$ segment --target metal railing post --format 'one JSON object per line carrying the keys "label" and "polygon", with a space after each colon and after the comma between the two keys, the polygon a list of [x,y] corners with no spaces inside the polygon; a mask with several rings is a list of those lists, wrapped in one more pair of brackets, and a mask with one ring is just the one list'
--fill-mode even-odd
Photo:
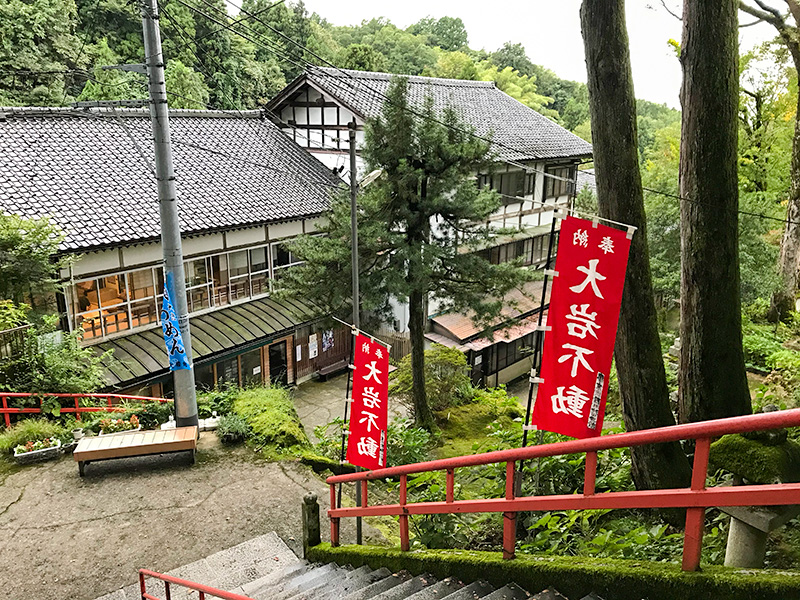
{"label": "metal railing post", "polygon": [[407,475],[403,474],[400,477],[399,504],[404,514],[399,515],[399,524],[401,543],[401,551],[407,551],[410,549],[408,516],[406,507],[407,501]]}
{"label": "metal railing post", "polygon": [[139,574],[139,578],[140,588],[141,597],[144,598],[146,593],[146,588],[145,577],[144,573],[140,572]]}
{"label": "metal railing post", "polygon": [[[507,560],[515,558],[516,532],[516,512],[503,512],[503,558]],[[508,461],[506,464],[506,474],[505,499],[510,501],[514,500],[515,494],[514,484],[515,474],[515,461]]]}
{"label": "metal railing post", "polygon": [[[705,508],[687,508],[682,563],[682,571],[697,571],[700,565]],[[691,489],[697,491],[705,489],[706,485],[709,453],[711,438],[701,438],[696,440],[691,485]]]}
{"label": "metal railing post", "polygon": [[451,504],[454,500],[454,469],[447,469],[446,474],[446,502]]}
{"label": "metal railing post", "polygon": [[3,395],[2,400],[2,405],[4,410],[4,419],[6,428],[10,428],[11,425],[10,416],[8,412],[6,412],[8,409],[7,401],[7,397]]}

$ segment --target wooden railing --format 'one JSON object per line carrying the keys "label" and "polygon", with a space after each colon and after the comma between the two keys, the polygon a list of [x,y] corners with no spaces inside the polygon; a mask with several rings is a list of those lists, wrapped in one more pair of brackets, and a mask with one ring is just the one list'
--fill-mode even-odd
{"label": "wooden railing", "polygon": [[28,331],[31,327],[30,323],[22,326],[0,331],[0,360],[7,360],[13,358],[22,352],[24,348],[25,340]]}
{"label": "wooden railing", "polygon": [[146,577],[158,579],[164,582],[164,589],[165,595],[164,600],[170,600],[171,596],[171,585],[179,586],[197,592],[199,600],[205,600],[207,596],[215,597],[224,600],[253,600],[252,598],[230,592],[223,591],[212,587],[152,571],[144,569],[139,570],[140,591],[142,600],[163,600],[146,592]]}
{"label": "wooden railing", "polygon": [[[11,426],[11,415],[40,414],[42,410],[42,404],[47,398],[70,399],[70,406],[62,406],[60,412],[75,414],[79,421],[82,413],[99,412],[124,412],[126,408],[119,406],[119,403],[128,401],[137,402],[152,402],[163,403],[172,402],[171,399],[109,394],[69,394],[63,393],[41,394],[0,392],[0,412],[3,416],[6,428]],[[9,400],[16,398],[30,398],[39,406],[19,408],[8,406]],[[92,406],[81,406],[81,400],[90,400],[96,403]],[[105,406],[99,404],[105,402]]]}
{"label": "wooden railing", "polygon": [[[605,509],[687,508],[682,565],[683,570],[694,571],[699,569],[705,509],[710,507],[800,505],[800,483],[706,488],[710,443],[721,435],[800,426],[800,409],[794,409],[598,437],[426,462],[377,470],[329,477],[330,499],[331,544],[339,545],[339,527],[341,517],[398,516],[402,551],[409,550],[409,515],[466,513],[504,513],[503,557],[511,560],[515,555],[517,513],[523,511],[543,511]],[[598,451],[677,441],[696,440],[690,488],[595,493]],[[583,492],[578,494],[516,497],[515,469],[518,462],[541,457],[568,455],[585,452],[585,474]],[[500,498],[469,500],[454,500],[455,469],[496,463],[506,463],[505,497]],[[444,501],[408,503],[407,476],[430,471],[446,471],[446,488]],[[399,503],[367,506],[367,484],[371,480],[399,477]],[[362,486],[362,507],[344,508],[337,503],[336,485],[348,482]]]}

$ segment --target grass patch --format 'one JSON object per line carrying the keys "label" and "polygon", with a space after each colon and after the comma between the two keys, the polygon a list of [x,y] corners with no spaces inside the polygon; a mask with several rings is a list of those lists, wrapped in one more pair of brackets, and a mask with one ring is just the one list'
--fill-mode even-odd
{"label": "grass patch", "polygon": [[429,573],[438,578],[453,576],[467,583],[483,578],[499,588],[512,581],[534,594],[548,587],[554,587],[567,596],[579,598],[592,592],[619,600],[673,600],[677,598],[704,598],[734,600],[800,600],[800,571],[742,570],[715,566],[703,567],[703,572],[683,573],[678,565],[635,560],[589,558],[569,556],[558,557],[520,556],[513,560],[503,560],[499,552],[444,550],[419,550],[410,552],[371,546],[347,546],[333,548],[327,543],[310,549],[308,559],[313,562],[335,562],[356,567],[367,565],[374,569],[384,566],[395,572],[404,569],[414,574]]}
{"label": "grass patch", "polygon": [[282,452],[308,448],[310,444],[287,390],[279,387],[256,387],[240,391],[233,401],[233,413],[245,419],[250,429],[249,442],[259,447]]}
{"label": "grass patch", "polygon": [[478,402],[459,406],[436,413],[437,423],[440,428],[440,436],[441,446],[435,450],[436,458],[445,458],[475,454],[482,446],[490,441],[489,434],[498,429],[510,429],[512,423],[515,419],[524,417],[524,409],[514,400],[513,404],[509,403]]}
{"label": "grass patch", "polygon": [[50,421],[44,419],[28,418],[17,423],[0,434],[0,454],[7,456],[13,453],[13,449],[18,445],[22,445],[28,441],[36,441],[43,440],[47,438],[57,438],[62,439],[62,442],[71,440],[72,436],[70,431],[56,422]]}

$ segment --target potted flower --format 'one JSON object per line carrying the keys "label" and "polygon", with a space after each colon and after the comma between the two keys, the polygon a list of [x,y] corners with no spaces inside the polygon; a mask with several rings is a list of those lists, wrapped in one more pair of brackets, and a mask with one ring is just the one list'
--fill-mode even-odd
{"label": "potted flower", "polygon": [[59,453],[61,446],[61,440],[57,438],[46,438],[43,440],[29,441],[22,445],[19,445],[14,448],[14,457],[17,463],[24,464],[51,459],[56,457]]}
{"label": "potted flower", "polygon": [[100,422],[100,436],[134,430],[139,430],[141,427],[138,417],[136,415],[132,415],[129,420],[119,419],[102,419]]}

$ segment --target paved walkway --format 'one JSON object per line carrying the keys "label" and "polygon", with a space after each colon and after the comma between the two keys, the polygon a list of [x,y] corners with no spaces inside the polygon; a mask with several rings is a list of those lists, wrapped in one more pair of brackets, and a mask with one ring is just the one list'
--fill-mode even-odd
{"label": "paved walkway", "polygon": [[[182,454],[114,460],[90,464],[83,479],[71,457],[31,466],[0,476],[0,585],[3,599],[90,600],[134,581],[138,567],[164,572],[274,530],[296,551],[301,547],[301,497],[308,491],[317,492],[323,510],[327,508],[328,486],[309,469],[295,462],[270,463],[246,447],[220,447],[213,432],[203,432],[198,447],[198,464],[191,466]],[[352,519],[343,519],[343,535],[352,543],[355,527]],[[364,538],[376,540],[383,536],[367,525]],[[323,539],[329,531],[323,512],[322,531]]]}
{"label": "paved walkway", "polygon": [[[324,381],[311,380],[301,384],[291,392],[298,415],[310,440],[315,443],[318,441],[314,434],[314,427],[327,424],[336,418],[343,418],[347,384],[347,374],[343,374]],[[389,420],[396,416],[404,416],[408,413],[404,407],[390,398],[389,409]]]}

